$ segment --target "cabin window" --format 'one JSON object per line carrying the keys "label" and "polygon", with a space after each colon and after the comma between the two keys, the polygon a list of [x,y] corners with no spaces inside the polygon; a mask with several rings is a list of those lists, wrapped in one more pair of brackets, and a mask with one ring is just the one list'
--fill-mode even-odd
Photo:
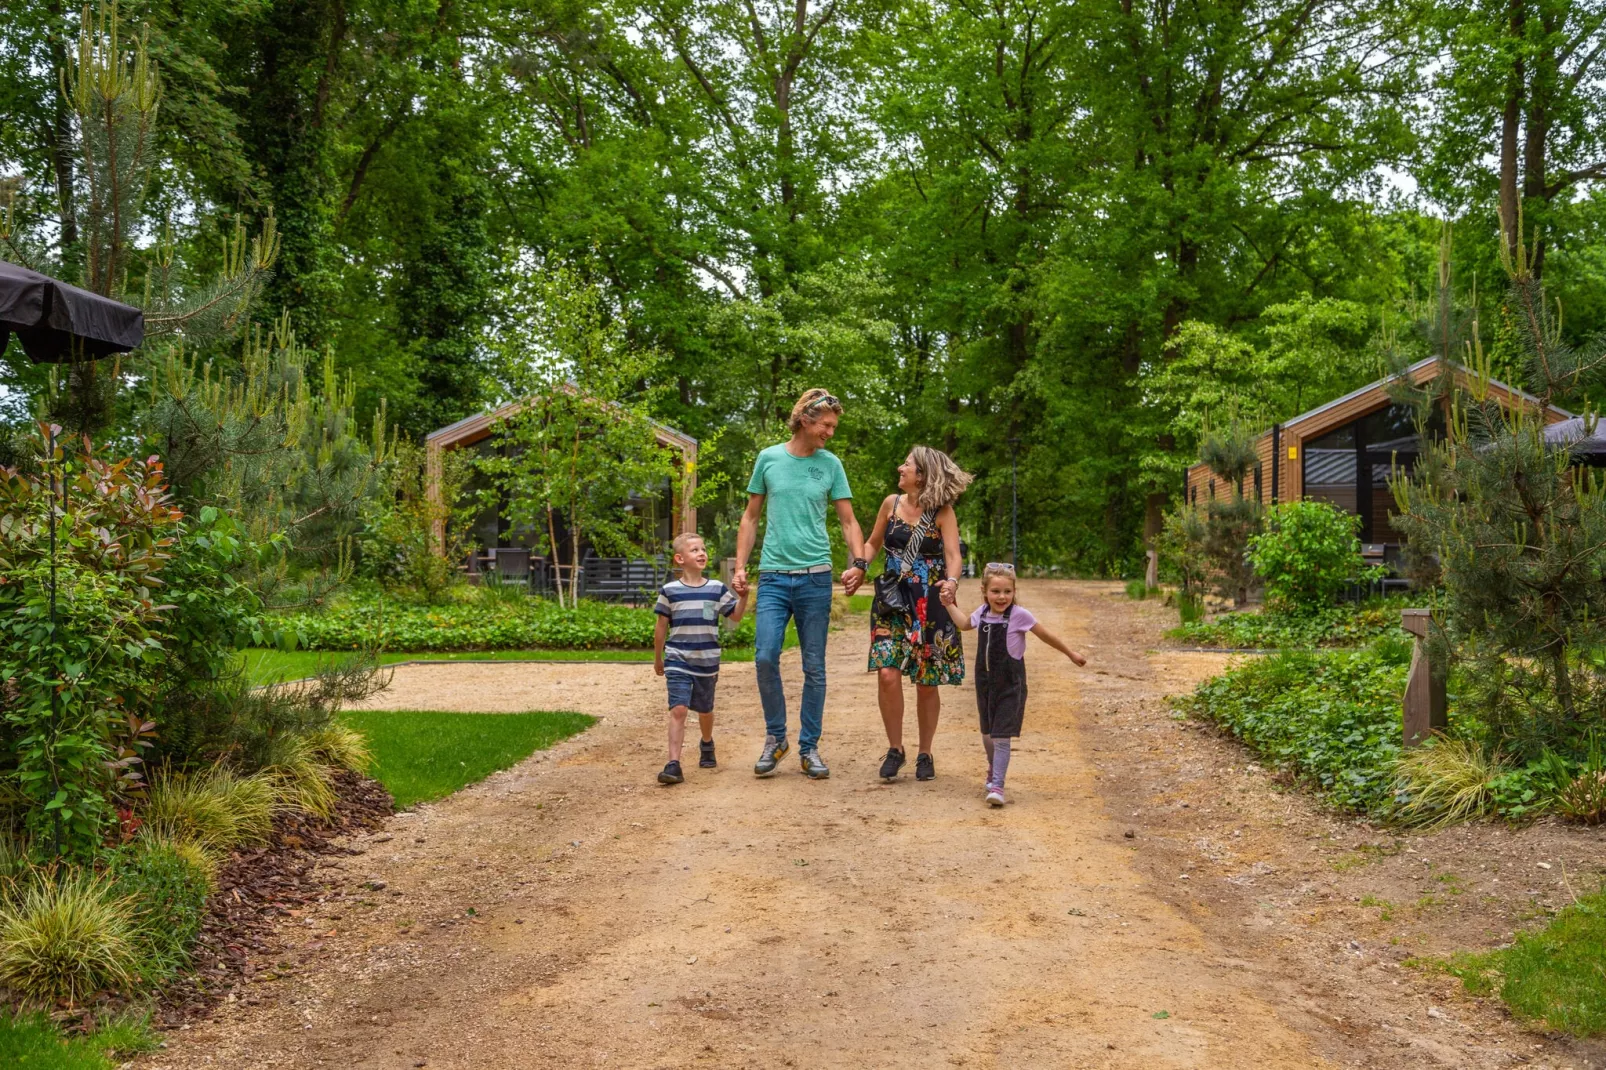
{"label": "cabin window", "polygon": [[[1306,499],[1327,502],[1360,518],[1360,538],[1364,543],[1401,542],[1403,538],[1393,526],[1394,500],[1388,484],[1396,464],[1407,473],[1414,467],[1421,448],[1412,406],[1391,404],[1305,443],[1302,460],[1302,485]],[[1436,415],[1427,428],[1431,436],[1442,435],[1442,419]]]}

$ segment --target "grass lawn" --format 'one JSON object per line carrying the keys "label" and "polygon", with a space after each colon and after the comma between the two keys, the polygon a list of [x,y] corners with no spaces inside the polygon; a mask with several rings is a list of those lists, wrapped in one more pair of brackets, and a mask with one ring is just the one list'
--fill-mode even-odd
{"label": "grass lawn", "polygon": [[67,1038],[43,1015],[14,1015],[0,1008],[0,1066],[10,1070],[113,1070],[119,1063],[109,1053],[125,1054],[154,1050],[158,1040],[142,1022],[131,1022],[109,1025],[91,1036]]}
{"label": "grass lawn", "polygon": [[532,712],[512,714],[458,713],[431,711],[348,711],[341,715],[346,723],[366,737],[376,759],[369,773],[390,791],[398,807],[441,798],[583,730],[595,722],[592,716],[570,712]]}
{"label": "grass lawn", "polygon": [[1550,1028],[1584,1037],[1606,1032],[1606,891],[1580,897],[1576,903],[1560,911],[1542,931],[1518,934],[1510,947],[1486,953],[1458,956],[1447,965],[1450,972],[1460,977],[1470,993],[1478,995],[1497,994],[1520,1017],[1545,1022]]}

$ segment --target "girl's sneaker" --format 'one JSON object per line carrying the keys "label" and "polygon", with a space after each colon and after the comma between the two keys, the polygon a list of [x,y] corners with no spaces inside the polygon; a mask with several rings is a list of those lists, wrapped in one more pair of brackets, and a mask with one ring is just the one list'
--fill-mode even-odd
{"label": "girl's sneaker", "polygon": [[985,797],[987,803],[991,806],[996,808],[1005,806],[1005,799],[1002,789],[998,787],[990,787]]}

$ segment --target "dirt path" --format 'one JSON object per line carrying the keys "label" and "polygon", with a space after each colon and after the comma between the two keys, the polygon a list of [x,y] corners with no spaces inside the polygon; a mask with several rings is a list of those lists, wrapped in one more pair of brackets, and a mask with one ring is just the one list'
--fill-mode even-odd
{"label": "dirt path", "polygon": [[[1022,589],[1036,613],[1094,658],[1082,672],[1040,647],[1031,654],[1032,700],[1005,811],[985,809],[971,695],[949,691],[935,782],[883,785],[873,777],[884,747],[859,624],[832,635],[825,746],[833,778],[809,783],[790,761],[774,779],[757,782],[748,771],[763,736],[750,664],[727,666],[720,685],[722,769],[665,791],[650,782],[661,761],[661,686],[647,666],[442,665],[401,668],[381,704],[390,708],[587,710],[604,718],[592,731],[437,805],[399,816],[330,874],[336,890],[316,915],[298,919],[246,1000],[170,1038],[170,1048],[141,1064],[153,1068],[297,1066],[519,1068],[572,1066],[1023,1067],[1236,1067],[1588,1065],[1591,1052],[1549,1044],[1484,1008],[1422,1021],[1420,1042],[1402,1039],[1384,1019],[1426,1011],[1425,983],[1383,962],[1329,968],[1331,933],[1300,943],[1279,906],[1254,906],[1286,864],[1266,864],[1262,887],[1242,884],[1243,844],[1201,864],[1195,828],[1146,820],[1146,808],[1211,810],[1227,786],[1211,769],[1234,758],[1226,743],[1175,730],[1160,698],[1221,667],[1215,656],[1148,653],[1160,634],[1157,612],[1119,600],[1114,584],[1032,583]],[[1309,846],[1288,802],[1261,778],[1246,789],[1231,819],[1270,858]]]}

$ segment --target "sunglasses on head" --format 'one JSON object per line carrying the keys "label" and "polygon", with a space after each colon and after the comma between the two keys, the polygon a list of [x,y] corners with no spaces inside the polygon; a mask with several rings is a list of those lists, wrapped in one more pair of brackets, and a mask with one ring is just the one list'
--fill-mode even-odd
{"label": "sunglasses on head", "polygon": [[994,563],[988,563],[985,567],[986,570],[1004,570],[1013,573],[1016,571],[1015,566],[1010,563],[992,562]]}
{"label": "sunglasses on head", "polygon": [[815,399],[806,406],[806,409],[811,411],[819,407],[826,406],[835,408],[840,406],[840,401],[835,395],[825,394]]}

